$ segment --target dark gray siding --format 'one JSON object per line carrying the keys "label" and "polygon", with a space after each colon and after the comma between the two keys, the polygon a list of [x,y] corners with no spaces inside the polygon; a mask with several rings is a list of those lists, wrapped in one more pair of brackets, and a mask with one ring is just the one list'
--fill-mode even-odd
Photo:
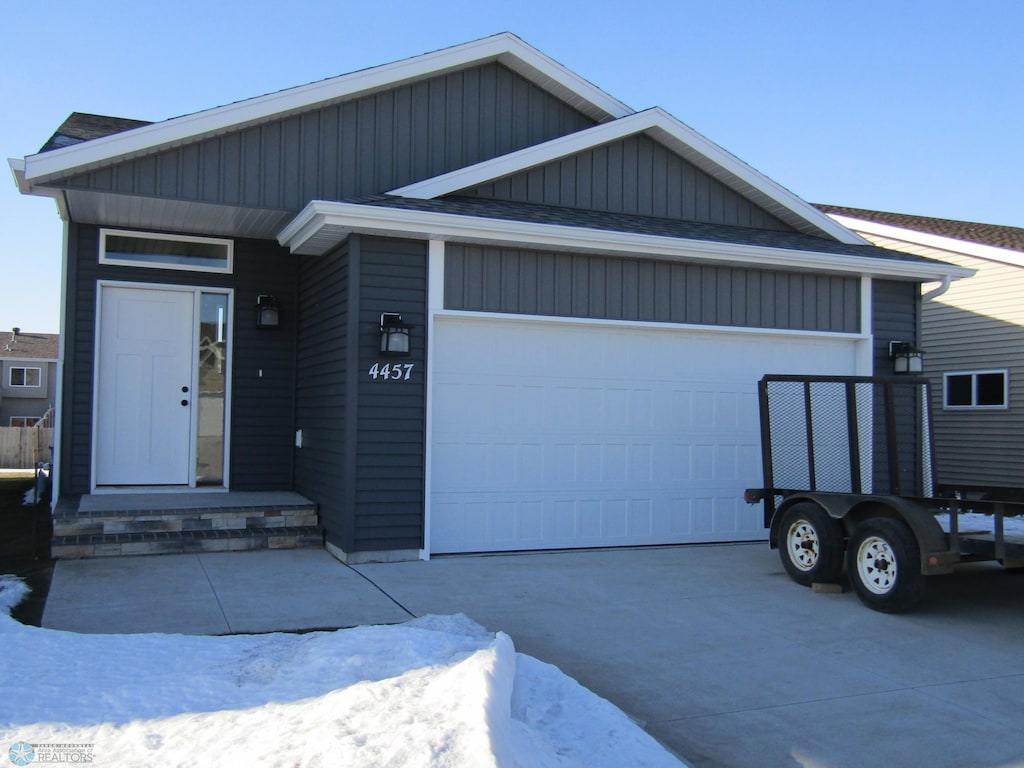
{"label": "dark gray siding", "polygon": [[[73,224],[70,230],[65,365],[62,462],[69,471],[62,475],[62,492],[74,494],[89,493],[90,481],[97,280],[106,280],[234,288],[234,329],[231,365],[232,401],[230,486],[237,490],[274,490],[292,488],[293,399],[297,260],[273,241],[235,240],[235,274],[227,275],[105,265],[98,264],[99,228]],[[278,329],[259,331],[255,326],[255,303],[260,293],[272,293],[281,305],[282,323]]]}
{"label": "dark gray siding", "polygon": [[[916,392],[907,387],[899,387],[893,393],[893,408],[896,421],[893,432],[898,438],[895,448],[897,475],[890,478],[889,446],[883,441],[883,398],[875,399],[876,431],[873,455],[874,463],[874,493],[898,493],[906,495],[922,495],[931,491],[921,487],[921,450],[916,441],[921,429],[922,404]],[[896,340],[918,345],[920,326],[920,283],[874,280],[873,284],[872,323],[874,372],[876,376],[890,376],[894,374],[892,361],[889,355],[889,342]]]}
{"label": "dark gray siding", "polygon": [[492,63],[321,108],[75,177],[69,187],[272,209],[297,210],[311,199],[340,200],[385,191],[589,127],[593,121],[506,68]]}
{"label": "dark gray siding", "polygon": [[473,189],[467,193],[476,196],[581,209],[651,216],[764,229],[791,231],[789,226],[647,136],[631,137]]}
{"label": "dark gray siding", "polygon": [[345,487],[341,470],[345,461],[346,422],[345,418],[347,358],[348,349],[346,320],[349,284],[348,243],[324,257],[301,258],[299,279],[300,291],[298,349],[296,387],[296,426],[303,431],[303,447],[296,451],[295,489],[319,504],[321,525],[333,532],[341,532],[345,525]]}
{"label": "dark gray siding", "polygon": [[[303,447],[296,452],[296,489],[318,503],[327,540],[346,552],[420,549],[423,544],[423,510],[424,506],[426,302],[427,272],[426,243],[416,241],[352,236],[341,248],[324,257],[304,257],[300,281],[302,296],[297,387],[297,424],[303,431]],[[411,327],[411,353],[408,357],[382,358],[379,353],[381,312],[398,312]],[[387,378],[370,376],[372,365],[412,365],[409,380]]]}
{"label": "dark gray siding", "polygon": [[611,257],[474,246],[449,243],[445,251],[445,309],[606,319],[859,333],[860,327],[860,278]]}
{"label": "dark gray siding", "polygon": [[[354,535],[354,551],[417,549],[423,546],[424,466],[425,445],[427,250],[424,242],[360,237],[360,305],[357,313],[359,330],[359,363],[357,373],[358,409],[355,439],[358,447],[354,467],[356,517]],[[399,312],[411,327],[411,356],[389,360],[379,356],[379,324],[381,312]],[[413,364],[409,381],[372,379],[367,372],[374,363]]]}

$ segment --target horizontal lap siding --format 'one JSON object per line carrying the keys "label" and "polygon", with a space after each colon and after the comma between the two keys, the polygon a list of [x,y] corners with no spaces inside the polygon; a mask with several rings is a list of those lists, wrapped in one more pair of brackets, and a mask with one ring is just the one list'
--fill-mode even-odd
{"label": "horizontal lap siding", "polygon": [[791,227],[647,136],[634,136],[472,189],[469,194],[481,197],[583,209],[775,230],[790,231]]}
{"label": "horizontal lap siding", "polygon": [[857,333],[860,329],[860,281],[856,278],[623,258],[475,246],[450,243],[445,248],[445,309],[603,319]]}
{"label": "horizontal lap siding", "polygon": [[303,432],[303,447],[296,449],[295,489],[318,503],[321,523],[331,531],[341,531],[347,523],[342,469],[345,459],[346,424],[345,413],[347,363],[346,315],[349,284],[348,245],[341,248],[321,257],[302,257],[300,267],[300,295],[296,387],[296,427]]}
{"label": "horizontal lap siding", "polygon": [[[353,547],[355,551],[405,550],[423,547],[425,414],[426,382],[425,378],[427,261],[426,246],[423,242],[362,237],[360,243],[359,370],[354,373],[358,376],[358,422],[356,426],[355,487],[354,500],[356,511]],[[384,359],[379,354],[379,325],[381,312],[398,312],[411,327],[410,356]],[[368,373],[373,364],[413,364],[409,381],[373,380]]]}
{"label": "horizontal lap siding", "polygon": [[[62,475],[63,493],[89,493],[91,480],[92,422],[97,280],[104,280],[235,289],[232,349],[231,487],[238,490],[275,490],[292,488],[291,461],[295,325],[296,260],[273,241],[235,240],[234,275],[103,265],[98,264],[99,228],[87,225],[72,225],[69,243],[71,256],[68,273],[67,322],[65,338],[64,431],[61,459],[68,471]],[[282,327],[264,332],[255,328],[255,301],[260,293],[272,293],[281,306]]]}
{"label": "horizontal lap siding", "polygon": [[313,199],[340,200],[392,189],[592,126],[594,121],[502,66],[492,63],[302,113],[76,177],[68,185],[77,188],[282,210],[297,210]]}
{"label": "horizontal lap siding", "polygon": [[[924,304],[922,311],[922,347],[925,351],[925,371],[932,384],[935,441],[942,482],[1024,487],[1024,453],[1021,449],[1024,431],[1024,312],[1020,300],[1021,287],[1024,283],[1024,271],[1019,267],[970,257],[949,255],[945,260],[978,271],[973,277],[954,282],[945,294]],[[943,410],[943,372],[990,370],[1008,370],[1009,383],[1008,410]]]}

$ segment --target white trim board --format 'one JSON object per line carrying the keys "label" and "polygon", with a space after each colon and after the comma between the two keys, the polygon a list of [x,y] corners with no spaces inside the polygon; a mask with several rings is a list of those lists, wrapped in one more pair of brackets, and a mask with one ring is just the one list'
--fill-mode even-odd
{"label": "white trim board", "polygon": [[652,108],[574,133],[393,190],[388,194],[421,199],[432,199],[495,180],[564,158],[568,156],[637,134],[646,133],[702,170],[801,231],[819,236],[824,235],[848,244],[865,245],[867,241],[660,108]]}
{"label": "white trim board", "polygon": [[111,161],[147,154],[196,140],[343,99],[347,99],[476,64],[497,61],[568,102],[572,106],[600,122],[632,113],[632,109],[510,33],[496,35],[438,51],[292,88],[140,127],[109,136],[26,157],[24,163],[24,179],[35,187],[58,177],[85,171]]}
{"label": "white trim board", "polygon": [[620,254],[677,260],[694,260],[819,272],[847,273],[914,280],[939,280],[949,276],[967,276],[969,271],[947,263],[875,258],[705,241],[566,226],[409,210],[361,204],[312,201],[278,234],[278,242],[298,255],[321,255],[337,245],[351,232],[422,239],[513,245],[520,247],[595,253]]}

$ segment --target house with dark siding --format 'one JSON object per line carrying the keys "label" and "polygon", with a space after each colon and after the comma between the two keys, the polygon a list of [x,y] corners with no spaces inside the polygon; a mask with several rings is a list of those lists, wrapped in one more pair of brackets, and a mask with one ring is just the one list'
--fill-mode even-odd
{"label": "house with dark siding", "polygon": [[22,192],[54,198],[67,229],[54,553],[66,557],[320,544],[345,561],[421,558],[444,553],[765,539],[759,510],[741,502],[742,488],[760,485],[756,384],[763,373],[889,374],[889,341],[918,342],[921,284],[967,274],[956,266],[874,246],[661,109],[633,110],[510,33],[177,118],[150,123],[74,113],[40,152],[11,163]]}

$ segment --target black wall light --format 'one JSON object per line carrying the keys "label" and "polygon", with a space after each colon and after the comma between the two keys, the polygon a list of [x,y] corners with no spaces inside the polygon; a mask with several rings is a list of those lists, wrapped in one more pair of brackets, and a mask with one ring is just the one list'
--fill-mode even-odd
{"label": "black wall light", "polygon": [[894,374],[921,374],[923,370],[923,351],[915,348],[911,344],[899,341],[891,341],[889,345],[889,353],[894,365]]}
{"label": "black wall light", "polygon": [[276,328],[279,324],[279,309],[274,297],[269,295],[259,295],[256,307],[256,324],[258,328]]}
{"label": "black wall light", "polygon": [[401,356],[410,354],[410,327],[402,321],[401,313],[386,313],[381,313],[380,326],[381,339],[380,344],[380,353],[387,355]]}

